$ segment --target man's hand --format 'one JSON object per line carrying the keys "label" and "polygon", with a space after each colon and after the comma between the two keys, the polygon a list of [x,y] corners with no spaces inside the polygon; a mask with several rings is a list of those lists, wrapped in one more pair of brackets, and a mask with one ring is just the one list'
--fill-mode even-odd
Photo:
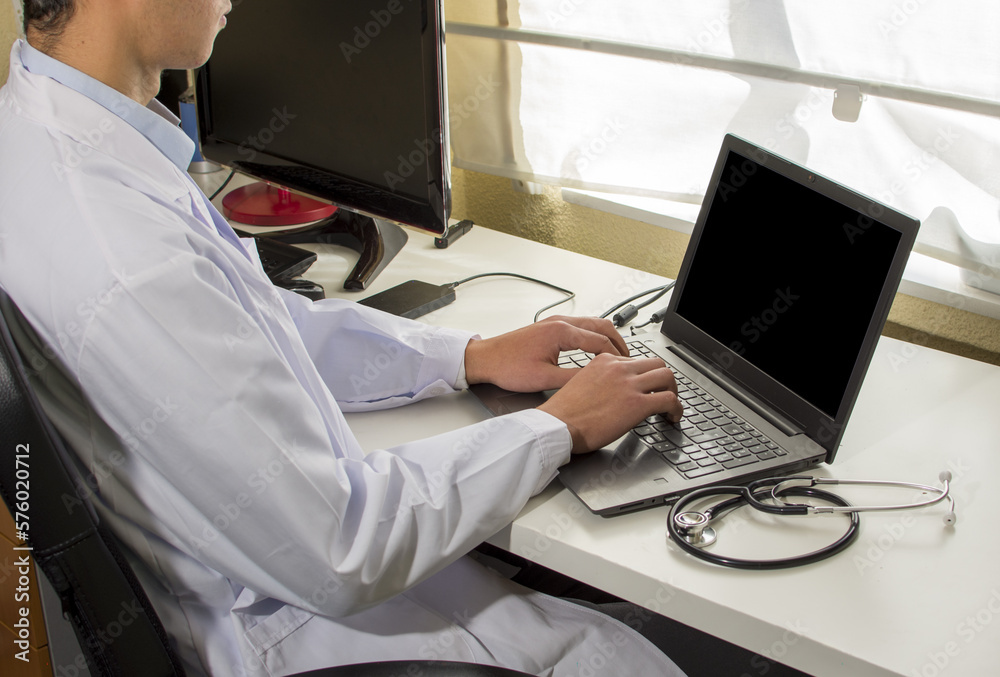
{"label": "man's hand", "polygon": [[[511,391],[532,392],[559,388],[559,392],[538,408],[566,422],[572,437],[574,454],[591,451],[612,442],[646,417],[660,412],[675,422],[681,419],[683,408],[678,398],[674,375],[661,360],[654,358],[629,358],[627,346],[610,321],[593,318],[553,317],[498,337],[470,342],[466,350],[466,377],[469,384],[489,382]],[[581,350],[595,354],[594,360],[584,369],[558,367],[558,358],[560,351]]]}
{"label": "man's hand", "polygon": [[589,353],[628,356],[628,350],[624,341],[610,321],[602,319],[555,316],[494,338],[470,341],[465,352],[466,379],[471,384],[489,382],[511,391],[534,392],[563,387],[580,370],[560,368],[557,363],[560,351],[583,350]]}
{"label": "man's hand", "polygon": [[566,423],[573,439],[573,453],[582,453],[595,450],[612,442],[648,416],[659,413],[664,414],[672,421],[679,421],[683,413],[683,407],[677,395],[676,382],[672,371],[658,358],[625,358],[608,355],[598,355],[570,381],[539,408]]}

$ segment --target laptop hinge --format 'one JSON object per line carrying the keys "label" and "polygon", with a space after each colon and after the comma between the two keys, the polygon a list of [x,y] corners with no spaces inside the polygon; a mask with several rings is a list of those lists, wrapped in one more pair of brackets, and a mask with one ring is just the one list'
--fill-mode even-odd
{"label": "laptop hinge", "polygon": [[777,428],[786,435],[792,436],[804,433],[802,429],[777,412],[761,403],[745,389],[720,374],[718,369],[709,364],[684,347],[671,344],[668,349],[697,368],[699,372],[709,378],[752,410]]}

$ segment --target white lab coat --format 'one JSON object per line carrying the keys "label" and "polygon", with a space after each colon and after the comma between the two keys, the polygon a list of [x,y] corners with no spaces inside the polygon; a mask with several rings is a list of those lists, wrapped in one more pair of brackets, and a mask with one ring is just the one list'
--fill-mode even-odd
{"label": "white lab coat", "polygon": [[0,95],[0,281],[30,323],[20,338],[25,347],[33,334],[39,351],[30,362],[45,405],[78,453],[85,491],[122,542],[190,674],[277,675],[331,665],[377,660],[419,658],[474,660],[546,675],[672,675],[677,668],[628,627],[575,605],[524,590],[461,555],[510,521],[568,458],[569,437],[564,425],[540,411],[521,413],[441,436],[364,454],[341,411],[387,407],[454,391],[469,335],[383,315],[347,301],[312,302],[271,286],[252,253],[241,246],[180,167],[117,115],[74,90],[25,70],[14,45],[9,83]]}

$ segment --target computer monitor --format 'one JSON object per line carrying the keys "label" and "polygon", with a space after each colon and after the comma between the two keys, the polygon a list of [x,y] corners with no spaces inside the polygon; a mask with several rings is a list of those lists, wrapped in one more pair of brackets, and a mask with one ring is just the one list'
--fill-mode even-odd
{"label": "computer monitor", "polygon": [[[285,225],[320,219],[326,201],[340,209],[318,225],[284,232],[279,238],[287,242],[319,241],[352,246],[363,255],[344,285],[348,289],[363,289],[407,239],[395,221],[441,234],[447,229],[450,206],[450,160],[448,146],[443,17],[440,0],[293,0],[246,0],[234,5],[226,28],[218,35],[210,61],[197,74],[201,153],[208,159],[266,182],[226,196],[227,217],[257,225]],[[274,210],[257,221],[252,207],[231,204],[249,196],[250,200],[273,199]],[[318,214],[300,201],[299,192],[322,199]]]}

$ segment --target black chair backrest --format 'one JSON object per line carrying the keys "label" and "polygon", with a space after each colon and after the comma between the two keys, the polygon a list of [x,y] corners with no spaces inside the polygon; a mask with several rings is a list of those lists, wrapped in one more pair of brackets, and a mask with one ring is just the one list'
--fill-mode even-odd
{"label": "black chair backrest", "polygon": [[[25,368],[4,317],[0,313],[0,492],[20,531],[28,537],[23,547],[30,547],[34,561],[58,593],[64,613],[71,622],[92,675],[130,677],[184,675],[181,665],[169,644],[164,629],[113,537],[98,523],[88,504],[81,508],[80,501],[85,501],[71,479],[76,471],[67,463],[67,449],[44,413],[30,385]],[[0,308],[15,310],[7,295],[0,289]]]}

